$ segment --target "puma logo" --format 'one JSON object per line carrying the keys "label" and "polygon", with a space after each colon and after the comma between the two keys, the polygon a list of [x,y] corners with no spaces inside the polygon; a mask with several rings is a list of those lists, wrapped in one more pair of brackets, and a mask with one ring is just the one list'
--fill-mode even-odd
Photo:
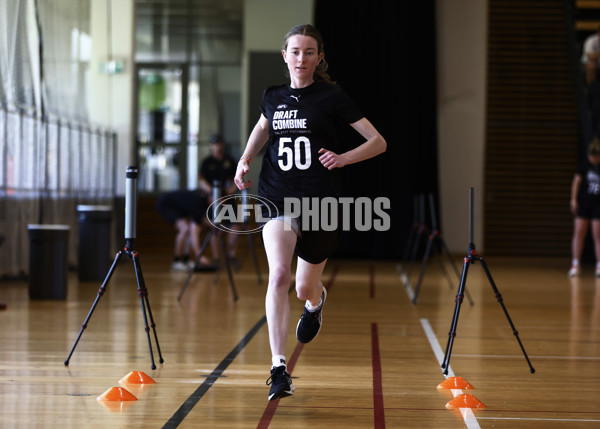
{"label": "puma logo", "polygon": [[297,101],[295,102],[299,102],[300,95],[296,96],[297,95],[291,95],[289,96],[293,98]]}

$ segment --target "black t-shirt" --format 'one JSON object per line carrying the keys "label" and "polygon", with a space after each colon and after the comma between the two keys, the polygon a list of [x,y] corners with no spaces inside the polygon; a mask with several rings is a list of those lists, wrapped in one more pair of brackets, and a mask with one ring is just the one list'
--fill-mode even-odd
{"label": "black t-shirt", "polygon": [[581,160],[576,173],[582,177],[582,182],[579,194],[579,200],[586,200],[596,202],[600,202],[600,165],[594,165],[586,158]]}
{"label": "black t-shirt", "polygon": [[221,161],[211,155],[202,162],[200,172],[203,177],[212,185],[213,181],[216,180],[220,181],[222,186],[226,186],[228,182],[232,181],[236,171],[236,165],[230,156],[225,155]]}
{"label": "black t-shirt", "polygon": [[267,144],[260,175],[258,193],[273,202],[281,209],[284,197],[314,197],[337,196],[341,189],[341,178],[339,169],[328,170],[320,163],[318,151],[322,148],[327,149],[339,154],[351,149],[338,140],[339,128],[358,121],[364,116],[339,85],[316,82],[307,87],[295,89],[288,85],[274,86],[267,88],[263,96],[262,112],[269,122],[270,139]]}

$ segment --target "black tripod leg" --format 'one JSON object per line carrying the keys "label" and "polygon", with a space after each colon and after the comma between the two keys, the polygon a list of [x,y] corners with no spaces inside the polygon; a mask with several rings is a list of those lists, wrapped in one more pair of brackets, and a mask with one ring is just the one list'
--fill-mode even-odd
{"label": "black tripod leg", "polygon": [[256,250],[254,246],[254,242],[252,236],[252,234],[247,234],[248,236],[249,245],[251,254],[255,268],[256,271],[258,284],[260,285],[262,284],[262,280],[260,268],[258,261],[257,255],[256,254]]}
{"label": "black tripod leg", "polygon": [[420,274],[416,285],[412,303],[415,304],[417,303],[418,297],[420,290],[421,283],[424,276],[425,271],[428,261],[434,239],[437,231],[433,231],[429,236],[422,262]]}
{"label": "black tripod leg", "polygon": [[[411,252],[412,247],[419,225],[416,221],[411,227],[409,232],[403,253],[402,260],[403,264],[409,261],[409,256]],[[402,267],[403,266],[400,266],[400,267],[403,272]]]}
{"label": "black tripod leg", "polygon": [[124,251],[119,251],[116,255],[112,265],[111,266],[108,273],[98,291],[97,296],[85,320],[75,341],[67,358],[64,363],[65,366],[68,366],[71,357],[84,331],[87,327],[87,325],[100,299],[103,295],[106,289],[106,287]]}
{"label": "black tripod leg", "polygon": [[[237,301],[238,299],[237,291],[236,290],[232,273],[231,268],[229,257],[226,251],[225,245],[223,239],[222,234],[217,233],[218,240],[225,264],[226,270],[227,270],[230,287],[233,295],[234,301]],[[218,280],[218,277],[219,273],[218,272],[215,278],[215,284]]]}
{"label": "black tripod leg", "polygon": [[[443,258],[439,258],[439,262],[440,268],[443,272],[448,282],[450,288],[452,289],[454,285],[452,280],[444,263]],[[438,254],[441,255],[444,253],[443,244],[444,246],[443,241],[439,235],[438,236],[435,243]],[[456,271],[457,278],[460,279],[460,274],[457,270],[455,266],[454,268]]]}
{"label": "black tripod leg", "polygon": [[460,307],[463,301],[467,275],[470,262],[471,262],[467,256],[464,261],[463,270],[456,299],[456,303],[448,339],[443,362],[440,367],[444,370],[444,374],[447,375],[449,366],[450,358],[457,327],[460,310]]}
{"label": "black tripod leg", "polygon": [[491,286],[494,291],[497,300],[501,306],[512,330],[514,335],[516,338],[525,358],[530,369],[530,373],[535,373],[535,369],[532,366],[522,343],[519,336],[518,332],[515,327],[513,323],[503,302],[502,296],[497,288],[484,260],[483,257],[479,257],[479,260],[487,276]]}
{"label": "black tripod leg", "polygon": [[147,335],[147,339],[150,353],[152,369],[156,369],[153,353],[148,320],[147,311],[151,321],[151,325],[154,335],[160,359],[160,363],[164,362],[161,354],[155,327],[151,312],[148,296],[148,292],[144,280],[137,252],[133,251],[131,256],[133,262],[138,288],[138,295],[140,298],[145,327],[145,331]]}
{"label": "black tripod leg", "polygon": [[193,268],[189,270],[188,275],[177,297],[177,300],[180,301],[194,273],[196,266],[198,266],[202,255],[203,255],[206,248],[210,242],[213,234],[213,229],[210,229],[202,245],[199,253],[196,257],[195,264]]}
{"label": "black tripod leg", "polygon": [[418,251],[421,244],[422,238],[421,238],[423,233],[427,233],[425,225],[421,225],[418,230],[417,234],[414,241],[411,256],[406,274],[408,284],[409,283],[412,272],[417,256]]}

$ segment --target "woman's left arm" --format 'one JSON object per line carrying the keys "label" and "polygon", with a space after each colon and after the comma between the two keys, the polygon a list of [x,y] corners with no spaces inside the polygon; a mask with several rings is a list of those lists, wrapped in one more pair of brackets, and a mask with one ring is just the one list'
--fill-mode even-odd
{"label": "woman's left arm", "polygon": [[319,151],[320,155],[319,160],[323,165],[330,170],[365,160],[373,157],[385,151],[387,146],[386,142],[373,125],[365,117],[350,125],[367,140],[357,147],[349,151],[342,154],[337,154],[329,150],[322,148]]}

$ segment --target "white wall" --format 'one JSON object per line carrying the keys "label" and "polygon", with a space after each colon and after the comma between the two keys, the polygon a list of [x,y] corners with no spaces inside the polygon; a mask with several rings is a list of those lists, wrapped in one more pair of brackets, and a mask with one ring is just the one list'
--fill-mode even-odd
{"label": "white wall", "polygon": [[483,229],[484,173],[486,65],[487,25],[487,2],[478,0],[436,1],[437,37],[438,130],[439,183],[441,228],[442,237],[452,253],[466,254],[469,242],[469,188],[474,187],[474,242],[479,250],[483,250]]}

